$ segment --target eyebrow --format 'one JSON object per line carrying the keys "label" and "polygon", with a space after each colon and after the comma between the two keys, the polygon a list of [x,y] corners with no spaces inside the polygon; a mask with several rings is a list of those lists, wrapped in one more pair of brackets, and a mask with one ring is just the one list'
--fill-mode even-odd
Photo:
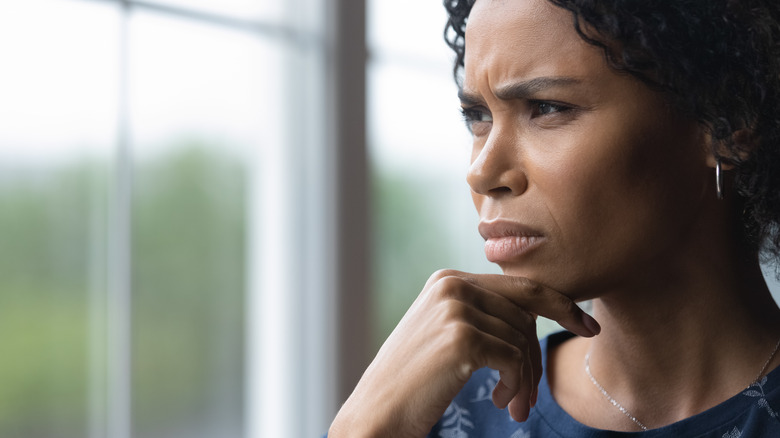
{"label": "eyebrow", "polygon": [[[526,99],[539,92],[553,88],[568,87],[580,84],[581,80],[570,77],[539,77],[530,80],[513,83],[502,86],[497,89],[494,94],[501,100]],[[483,99],[477,94],[466,91],[461,88],[457,94],[462,104],[469,105],[474,105],[483,103]]]}

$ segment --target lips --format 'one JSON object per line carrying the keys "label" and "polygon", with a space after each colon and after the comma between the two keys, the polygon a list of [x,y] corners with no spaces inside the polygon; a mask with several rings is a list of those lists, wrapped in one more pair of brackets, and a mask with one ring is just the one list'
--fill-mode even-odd
{"label": "lips", "polygon": [[482,221],[479,226],[479,232],[485,240],[485,244],[484,248],[487,259],[491,262],[496,263],[518,261],[533,249],[543,242],[544,236],[542,233],[530,227],[514,222],[502,220]]}

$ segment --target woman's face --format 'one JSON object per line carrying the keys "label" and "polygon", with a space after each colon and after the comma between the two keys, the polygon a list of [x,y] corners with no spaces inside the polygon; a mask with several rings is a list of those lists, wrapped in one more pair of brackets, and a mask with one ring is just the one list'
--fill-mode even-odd
{"label": "woman's face", "polygon": [[673,266],[692,244],[690,230],[701,220],[702,203],[710,194],[712,171],[708,166],[705,139],[697,123],[680,116],[667,105],[663,97],[629,75],[619,74],[608,67],[601,51],[584,42],[574,30],[570,13],[541,0],[478,0],[470,14],[466,34],[465,74],[461,100],[474,140],[468,180],[481,221],[480,232],[487,238],[485,250],[489,260],[498,263],[506,274],[524,276],[557,289],[575,299],[586,299],[636,284]]}

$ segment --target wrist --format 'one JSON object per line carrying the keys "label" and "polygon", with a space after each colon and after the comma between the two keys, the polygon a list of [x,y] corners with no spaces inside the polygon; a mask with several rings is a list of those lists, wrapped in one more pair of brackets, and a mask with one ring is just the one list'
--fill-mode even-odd
{"label": "wrist", "polygon": [[373,409],[352,409],[352,403],[348,400],[338,413],[330,427],[327,438],[376,438],[391,437],[398,438],[401,431],[398,427],[392,426],[393,422],[389,419],[387,415],[382,415],[381,410]]}
{"label": "wrist", "polygon": [[340,413],[334,420],[330,427],[326,438],[371,438],[384,436],[375,427],[371,427],[366,421],[358,419],[349,419]]}

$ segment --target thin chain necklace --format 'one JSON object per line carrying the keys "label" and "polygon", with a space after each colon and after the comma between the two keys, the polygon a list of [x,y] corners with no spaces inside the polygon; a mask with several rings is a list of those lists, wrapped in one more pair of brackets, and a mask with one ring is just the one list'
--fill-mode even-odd
{"label": "thin chain necklace", "polygon": [[592,383],[594,384],[608,401],[636,424],[641,430],[646,431],[647,427],[641,422],[618,402],[606,391],[600,383],[596,380],[591,371],[589,362],[590,356],[590,350],[585,357],[585,370]]}
{"label": "thin chain necklace", "polygon": [[761,378],[769,365],[774,358],[777,353],[780,346],[780,339],[778,339],[773,351],[763,366],[754,380],[749,386],[752,386],[758,383]]}
{"label": "thin chain necklace", "polygon": [[[648,430],[646,426],[609,394],[593,375],[590,368],[590,351],[588,351],[585,356],[584,366],[586,374],[587,374],[591,381],[599,390],[606,399],[622,413],[631,420],[643,431]],[[780,340],[779,338],[772,352],[753,381],[749,386],[757,384],[772,361],[780,348]]]}

